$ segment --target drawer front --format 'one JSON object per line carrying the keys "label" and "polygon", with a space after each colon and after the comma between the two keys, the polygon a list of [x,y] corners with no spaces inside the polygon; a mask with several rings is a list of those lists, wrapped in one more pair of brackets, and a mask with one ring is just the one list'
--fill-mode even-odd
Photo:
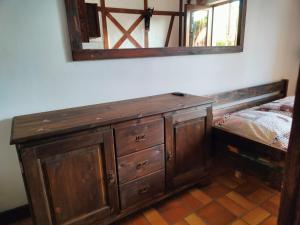
{"label": "drawer front", "polygon": [[128,127],[124,126],[116,127],[115,130],[116,143],[117,153],[118,156],[122,156],[144,149],[157,145],[164,143],[164,121],[161,117],[151,121],[141,122],[139,120],[135,120],[138,122],[131,121]]}
{"label": "drawer front", "polygon": [[148,199],[150,198],[152,199],[156,195],[164,193],[165,179],[165,172],[166,171],[162,170],[160,171],[155,173],[131,182],[126,184],[120,185],[121,205],[122,209],[125,209],[138,203]]}
{"label": "drawer front", "polygon": [[122,184],[141,177],[146,175],[157,171],[163,169],[164,165],[164,145],[160,145],[142,151],[118,158],[118,164],[119,182]]}

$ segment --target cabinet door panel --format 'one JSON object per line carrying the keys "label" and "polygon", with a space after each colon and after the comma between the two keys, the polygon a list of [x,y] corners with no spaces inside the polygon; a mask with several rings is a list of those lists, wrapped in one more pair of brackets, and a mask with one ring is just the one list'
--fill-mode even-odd
{"label": "cabinet door panel", "polygon": [[178,188],[182,186],[195,183],[206,175],[207,171],[207,165],[209,160],[210,142],[211,118],[211,109],[205,109],[198,109],[186,111],[181,114],[177,113],[173,115],[166,116],[165,123],[167,161],[166,168],[167,169],[166,176],[168,188],[171,189]]}
{"label": "cabinet door panel", "polygon": [[49,184],[49,194],[51,197],[55,218],[58,224],[62,224],[72,219],[88,213],[95,213],[101,210],[104,217],[110,214],[106,199],[106,190],[104,178],[104,161],[103,150],[101,150],[101,146],[93,146],[88,148],[78,150],[62,155],[60,159],[48,160],[44,163],[44,168]]}
{"label": "cabinet door panel", "polygon": [[[38,218],[37,224],[52,224],[59,225],[63,224],[82,225],[98,222],[107,218],[119,210],[119,205],[116,176],[114,144],[112,130],[99,131],[92,132],[83,136],[79,135],[63,140],[56,141],[35,147],[26,149],[25,155],[21,156],[24,166],[25,177],[28,184],[28,191],[31,197],[38,196],[42,196],[47,205],[45,209],[35,208],[36,202],[33,202],[35,217]],[[39,182],[34,184],[31,178],[34,170],[37,170]],[[31,151],[30,158],[25,156]],[[81,144],[77,144],[79,139]],[[39,189],[39,193],[34,192]],[[41,192],[46,194],[40,195]],[[46,219],[45,215],[49,215]],[[49,221],[46,223],[42,221]]]}
{"label": "cabinet door panel", "polygon": [[205,157],[204,153],[205,153],[204,147],[205,133],[205,118],[200,119],[188,122],[175,126],[174,130],[175,136],[175,163],[176,165],[175,170],[175,174],[179,175],[183,173],[189,172],[189,171],[194,169],[196,165],[202,166]]}

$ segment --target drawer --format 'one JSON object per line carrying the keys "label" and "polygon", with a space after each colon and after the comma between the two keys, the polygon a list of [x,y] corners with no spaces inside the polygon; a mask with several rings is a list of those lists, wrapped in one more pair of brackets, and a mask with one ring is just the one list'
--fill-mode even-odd
{"label": "drawer", "polygon": [[149,118],[138,120],[131,121],[115,126],[115,137],[117,153],[118,156],[123,156],[140,150],[159,145],[164,143],[164,122],[163,118],[159,117],[160,118]]}
{"label": "drawer", "polygon": [[122,209],[125,209],[138,203],[148,199],[152,199],[157,195],[162,194],[164,193],[165,181],[165,172],[166,171],[162,170],[142,178],[136,180],[126,184],[120,185],[120,189],[121,205]]}
{"label": "drawer", "polygon": [[163,169],[164,165],[164,144],[157,146],[144,150],[125,156],[118,158],[118,164],[119,182],[121,183],[125,183],[135,179],[141,177],[159,170]]}

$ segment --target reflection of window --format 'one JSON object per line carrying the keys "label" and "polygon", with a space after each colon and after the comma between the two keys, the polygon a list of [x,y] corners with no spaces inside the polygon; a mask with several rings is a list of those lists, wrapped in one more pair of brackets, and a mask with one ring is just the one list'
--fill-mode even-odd
{"label": "reflection of window", "polygon": [[192,43],[192,46],[207,46],[207,41],[208,31],[207,26],[208,28],[208,23],[209,11],[207,10],[200,10],[202,11],[197,11],[192,14],[192,19],[193,23],[190,25],[192,25],[190,38],[190,43]]}
{"label": "reflection of window", "polygon": [[236,1],[219,3],[217,4],[208,6],[190,5],[187,6],[186,42],[186,46],[192,46],[196,47],[205,46],[236,46],[238,40],[240,5],[240,1]]}
{"label": "reflection of window", "polygon": [[220,5],[213,8],[213,21],[212,42],[212,46],[233,46],[237,45],[238,28],[240,3],[238,0],[234,2]]}

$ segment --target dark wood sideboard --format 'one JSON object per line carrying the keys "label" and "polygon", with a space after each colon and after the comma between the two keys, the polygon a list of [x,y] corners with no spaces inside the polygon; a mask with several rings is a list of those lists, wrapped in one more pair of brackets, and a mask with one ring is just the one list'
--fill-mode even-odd
{"label": "dark wood sideboard", "polygon": [[172,195],[193,185],[204,183],[209,177],[211,130],[212,116],[212,99],[190,95],[183,95],[165,94],[155,96],[62,110],[14,117],[12,127],[11,143],[16,145],[29,202],[31,206],[34,222],[38,225],[72,225],[109,224]]}

